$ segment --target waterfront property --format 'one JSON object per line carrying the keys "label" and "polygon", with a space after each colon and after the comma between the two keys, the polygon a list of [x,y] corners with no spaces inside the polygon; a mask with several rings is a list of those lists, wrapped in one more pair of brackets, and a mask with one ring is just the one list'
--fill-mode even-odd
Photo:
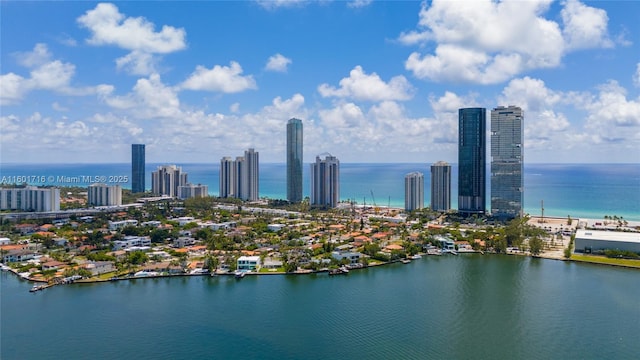
{"label": "waterfront property", "polygon": [[405,211],[412,211],[424,208],[424,175],[420,172],[413,172],[405,175]]}
{"label": "waterfront property", "polygon": [[260,267],[261,261],[259,256],[242,256],[238,258],[237,263],[237,270],[244,271],[254,271]]}
{"label": "waterfront property", "polygon": [[311,190],[310,203],[312,206],[327,207],[332,208],[336,207],[340,199],[340,163],[338,159],[330,154],[325,154],[325,158],[321,160],[320,155],[316,156],[316,162],[311,164]]}
{"label": "waterfront property", "polygon": [[450,210],[451,206],[451,165],[443,161],[439,161],[431,165],[431,209],[435,211],[440,211],[445,212]]}
{"label": "waterfront property", "polygon": [[595,253],[602,252],[606,250],[615,250],[628,251],[640,254],[640,233],[633,232],[605,231],[580,229],[576,231],[575,240],[575,246],[574,251],[578,253]]}
{"label": "waterfront property", "polygon": [[141,193],[145,191],[145,144],[132,144],[131,177],[131,187],[132,193]]}

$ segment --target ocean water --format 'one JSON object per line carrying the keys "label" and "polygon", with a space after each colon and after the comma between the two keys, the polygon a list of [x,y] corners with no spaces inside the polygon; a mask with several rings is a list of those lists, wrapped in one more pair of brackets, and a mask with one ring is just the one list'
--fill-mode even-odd
{"label": "ocean water", "polygon": [[406,265],[401,263],[354,271],[345,276],[330,277],[326,274],[248,276],[241,280],[220,276],[139,279],[98,284],[57,286],[37,293],[29,293],[30,284],[6,272],[0,274],[0,359],[30,359],[397,359],[635,359],[640,352],[640,277],[637,270],[513,256],[468,254],[457,256],[426,257]]}
{"label": "ocean water", "polygon": [[[601,218],[606,215],[617,215],[629,220],[640,220],[640,164],[526,164],[524,177],[525,189],[524,210],[531,215],[540,215],[541,201],[544,201],[545,216]],[[404,207],[404,177],[408,172],[419,171],[425,175],[425,205],[430,203],[430,164],[407,163],[399,164],[341,163],[340,199],[382,206]],[[62,181],[62,177],[75,179],[105,177],[111,185],[118,183],[125,188],[130,188],[129,178],[131,174],[131,166],[127,163],[116,164],[1,164],[0,177],[10,180],[14,177],[29,177],[33,185],[70,185],[87,186],[90,182],[69,183]],[[286,198],[286,164],[264,163],[260,165],[260,196],[277,199]],[[219,163],[213,164],[179,164],[188,175],[189,182],[207,184],[211,195],[217,195],[219,184]],[[452,208],[457,208],[457,167],[454,163],[452,167]],[[309,195],[309,163],[303,167],[304,196]],[[146,188],[151,188],[151,173],[161,164],[146,164]],[[487,194],[490,194],[490,177],[487,173]]]}

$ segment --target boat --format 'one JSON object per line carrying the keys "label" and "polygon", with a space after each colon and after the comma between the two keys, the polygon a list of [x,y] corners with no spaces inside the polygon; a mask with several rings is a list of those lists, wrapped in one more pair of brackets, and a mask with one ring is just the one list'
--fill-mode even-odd
{"label": "boat", "polygon": [[404,264],[407,264],[411,262],[411,260],[409,259],[403,259],[400,261]]}
{"label": "boat", "polygon": [[416,254],[412,256],[411,259],[416,260],[423,258],[420,256],[422,255]]}
{"label": "boat", "polygon": [[243,278],[246,274],[246,272],[244,271],[238,270],[234,273],[235,277],[235,278],[239,279]]}
{"label": "boat", "polygon": [[329,270],[329,274],[330,276],[335,275],[347,275],[348,273],[348,269],[341,267],[342,268],[331,269]]}
{"label": "boat", "polygon": [[10,270],[10,267],[0,263],[0,267],[2,271],[6,271]]}
{"label": "boat", "polygon": [[349,269],[345,266],[341,266],[343,267],[340,267],[340,269],[343,273],[347,274],[345,273],[349,273]]}
{"label": "boat", "polygon": [[139,271],[134,274],[134,277],[149,277],[158,276],[159,274],[158,272],[148,271]]}
{"label": "boat", "polygon": [[35,292],[41,290],[42,290],[46,287],[43,285],[35,285],[28,291],[33,292]]}

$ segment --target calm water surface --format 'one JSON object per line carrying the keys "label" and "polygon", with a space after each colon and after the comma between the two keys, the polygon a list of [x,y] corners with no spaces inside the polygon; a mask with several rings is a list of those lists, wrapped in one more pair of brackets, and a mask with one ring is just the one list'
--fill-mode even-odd
{"label": "calm water surface", "polygon": [[636,359],[640,351],[640,273],[636,270],[507,256],[464,255],[423,258],[406,265],[399,264],[350,272],[349,276],[330,277],[325,274],[302,276],[250,276],[240,280],[229,277],[192,277],[135,280],[100,284],[60,286],[37,293],[28,293],[30,285],[5,272],[1,276],[1,359],[192,359],[196,358],[231,359],[445,359],[571,359],[575,358],[616,359]]}

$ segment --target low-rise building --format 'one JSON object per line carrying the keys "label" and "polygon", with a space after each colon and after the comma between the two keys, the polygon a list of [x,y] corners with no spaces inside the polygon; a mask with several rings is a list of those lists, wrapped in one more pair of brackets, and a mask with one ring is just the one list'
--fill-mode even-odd
{"label": "low-rise building", "polygon": [[3,263],[17,262],[21,262],[33,259],[35,258],[35,252],[31,250],[25,249],[16,249],[14,250],[9,250],[2,256]]}
{"label": "low-rise building", "polygon": [[151,245],[151,241],[149,237],[131,236],[127,236],[122,240],[118,240],[114,241],[113,250],[119,250],[128,249],[134,247],[148,247]]}
{"label": "low-rise building", "polygon": [[610,231],[588,230],[580,229],[576,231],[575,240],[574,252],[585,253],[598,253],[607,250],[614,250],[629,251],[640,254],[640,233],[628,232]]}
{"label": "low-rise building", "polygon": [[93,262],[88,262],[84,264],[85,268],[91,272],[93,276],[94,276],[115,271],[114,263],[111,261],[97,261]]}
{"label": "low-rise building", "polygon": [[237,263],[237,270],[246,271],[251,271],[256,270],[260,267],[261,263],[260,258],[259,256],[242,256],[238,258]]}
{"label": "low-rise building", "polygon": [[139,221],[135,220],[123,220],[121,221],[109,221],[109,230],[117,230],[123,228],[127,226],[137,226]]}
{"label": "low-rise building", "polygon": [[346,251],[333,251],[332,253],[332,257],[337,260],[341,262],[344,258],[349,259],[350,264],[357,264],[362,254],[358,252]]}

